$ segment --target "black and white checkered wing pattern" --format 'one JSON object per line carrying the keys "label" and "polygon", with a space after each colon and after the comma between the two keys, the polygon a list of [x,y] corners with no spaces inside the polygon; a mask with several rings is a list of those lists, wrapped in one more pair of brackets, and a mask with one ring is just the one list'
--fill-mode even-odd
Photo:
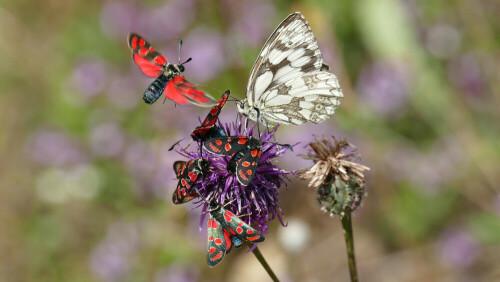
{"label": "black and white checkered wing pattern", "polygon": [[247,99],[248,107],[257,109],[262,120],[285,124],[299,124],[309,121],[316,123],[322,122],[334,113],[334,109],[339,106],[339,98],[343,96],[336,76],[326,70],[317,42],[305,18],[299,13],[294,13],[285,19],[267,40],[252,69],[247,86]]}

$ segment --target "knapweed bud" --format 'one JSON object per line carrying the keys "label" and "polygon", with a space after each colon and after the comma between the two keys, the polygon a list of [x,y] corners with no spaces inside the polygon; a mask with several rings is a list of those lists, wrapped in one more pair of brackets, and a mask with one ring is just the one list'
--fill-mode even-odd
{"label": "knapweed bud", "polygon": [[352,212],[359,206],[364,195],[365,194],[364,183],[358,179],[355,175],[352,175],[346,183],[340,176],[336,175],[334,181],[319,186],[317,192],[317,197],[323,211],[328,212],[331,216],[338,215],[343,216],[345,212]]}
{"label": "knapweed bud", "polygon": [[308,144],[311,149],[303,158],[312,160],[316,163],[310,168],[299,171],[300,179],[309,180],[309,186],[317,189],[317,197],[323,211],[327,212],[331,215],[338,215],[342,216],[346,213],[353,212],[360,205],[365,192],[364,170],[371,170],[363,165],[354,162],[353,159],[359,157],[354,146],[350,144],[345,140],[338,141],[333,137],[333,143],[328,139],[324,137],[320,139],[316,137],[316,141]]}

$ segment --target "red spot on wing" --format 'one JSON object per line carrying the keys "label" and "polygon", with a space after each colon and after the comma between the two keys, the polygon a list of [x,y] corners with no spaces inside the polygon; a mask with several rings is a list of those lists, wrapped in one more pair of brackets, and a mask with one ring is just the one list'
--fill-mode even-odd
{"label": "red spot on wing", "polygon": [[230,147],[232,146],[228,143],[225,144],[225,149],[226,151],[230,151],[232,147]]}
{"label": "red spot on wing", "polygon": [[144,47],[140,49],[139,49],[138,53],[143,57],[144,57],[148,54],[149,50],[149,49]]}
{"label": "red spot on wing", "polygon": [[227,210],[226,209],[225,214],[230,217],[234,217],[234,215],[231,211]]}
{"label": "red spot on wing", "polygon": [[209,236],[208,239],[208,241],[212,241],[214,239],[213,236]]}
{"label": "red spot on wing", "polygon": [[154,62],[158,65],[164,65],[168,63],[168,62],[164,56],[162,55],[158,55],[158,56],[154,58]]}
{"label": "red spot on wing", "polygon": [[242,145],[246,144],[247,143],[247,139],[245,138],[239,138],[238,143]]}
{"label": "red spot on wing", "polygon": [[246,171],[246,174],[250,176],[251,175],[253,174],[253,171],[249,169],[249,170]]}
{"label": "red spot on wing", "polygon": [[185,179],[181,179],[181,183],[183,186],[187,186],[187,183]]}
{"label": "red spot on wing", "polygon": [[230,228],[230,231],[232,235],[235,235],[236,234],[233,229]]}
{"label": "red spot on wing", "polygon": [[138,49],[137,48],[137,42],[138,40],[136,36],[134,36],[131,41],[131,45],[134,50]]}
{"label": "red spot on wing", "polygon": [[241,227],[237,227],[236,230],[237,233],[240,234],[242,233],[243,229]]}
{"label": "red spot on wing", "polygon": [[217,221],[212,219],[212,228],[216,229],[217,227],[218,229],[218,225],[219,226]]}
{"label": "red spot on wing", "polygon": [[242,220],[241,222],[239,222],[238,226],[243,226],[244,224]]}
{"label": "red spot on wing", "polygon": [[242,166],[247,167],[251,166],[250,165],[250,163],[246,161],[244,161],[243,163],[242,161]]}
{"label": "red spot on wing", "polygon": [[218,253],[218,254],[209,260],[214,261],[215,261],[221,258],[223,254],[222,251]]}
{"label": "red spot on wing", "polygon": [[[209,143],[210,148],[213,152],[218,153],[220,152],[220,149],[213,144],[214,143]],[[219,141],[218,139],[217,141]]]}
{"label": "red spot on wing", "polygon": [[251,153],[252,157],[256,157],[258,153],[258,150],[256,149],[252,150]]}
{"label": "red spot on wing", "polygon": [[254,236],[252,237],[248,237],[246,238],[247,240],[252,242],[253,241],[257,240],[261,238],[261,236]]}
{"label": "red spot on wing", "polygon": [[209,251],[210,254],[212,254],[216,251],[215,247],[211,247]]}
{"label": "red spot on wing", "polygon": [[222,239],[220,238],[216,238],[214,241],[215,244],[220,245],[223,243]]}
{"label": "red spot on wing", "polygon": [[227,222],[231,222],[232,218],[231,220],[231,216],[230,218],[229,216],[225,214],[224,216],[226,221]]}
{"label": "red spot on wing", "polygon": [[153,53],[155,50],[153,46],[150,46],[149,48],[149,52]]}
{"label": "red spot on wing", "polygon": [[249,229],[248,231],[247,229],[247,234],[252,234],[255,232],[251,229]]}
{"label": "red spot on wing", "polygon": [[189,172],[188,175],[192,182],[196,181],[196,180],[198,176],[199,175],[193,172]]}
{"label": "red spot on wing", "polygon": [[241,178],[245,181],[248,181],[248,177],[244,174],[242,170],[240,170],[238,171],[240,178]]}
{"label": "red spot on wing", "polygon": [[259,150],[258,157],[260,158],[262,154],[262,152],[263,151]]}
{"label": "red spot on wing", "polygon": [[139,41],[139,45],[140,47],[144,47],[146,42],[145,40],[141,38]]}
{"label": "red spot on wing", "polygon": [[216,140],[215,143],[219,146],[223,145],[222,144],[222,141],[220,140]]}

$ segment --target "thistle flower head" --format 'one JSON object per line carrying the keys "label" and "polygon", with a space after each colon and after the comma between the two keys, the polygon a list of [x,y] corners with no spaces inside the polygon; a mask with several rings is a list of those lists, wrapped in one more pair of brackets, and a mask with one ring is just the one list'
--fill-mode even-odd
{"label": "thistle flower head", "polygon": [[299,175],[301,179],[310,181],[308,186],[316,189],[318,198],[323,210],[333,215],[337,214],[342,216],[346,212],[353,212],[360,204],[365,192],[364,186],[365,180],[364,172],[370,168],[352,161],[357,157],[356,148],[345,140],[338,140],[332,137],[333,141],[325,137],[320,138],[316,137],[316,141],[308,144],[310,148],[307,154],[302,156],[305,159],[309,159],[314,161],[314,165],[310,168],[299,171]]}
{"label": "thistle flower head", "polygon": [[268,228],[265,224],[277,217],[283,225],[283,214],[278,197],[279,189],[282,185],[286,185],[287,177],[291,172],[280,169],[276,164],[276,158],[283,155],[290,148],[277,144],[274,140],[274,134],[279,126],[267,131],[258,134],[255,126],[249,127],[247,123],[243,123],[241,115],[235,122],[224,124],[218,123],[227,136],[251,136],[260,138],[262,142],[262,153],[252,182],[245,187],[238,182],[236,175],[229,171],[227,167],[232,156],[216,155],[199,148],[200,144],[193,149],[185,148],[176,151],[187,159],[195,159],[202,158],[210,161],[209,169],[204,174],[204,178],[196,183],[196,187],[203,197],[198,203],[203,204],[203,215],[209,210],[205,203],[213,201],[226,206],[225,208],[231,211],[247,223],[256,227],[262,232],[266,232]]}

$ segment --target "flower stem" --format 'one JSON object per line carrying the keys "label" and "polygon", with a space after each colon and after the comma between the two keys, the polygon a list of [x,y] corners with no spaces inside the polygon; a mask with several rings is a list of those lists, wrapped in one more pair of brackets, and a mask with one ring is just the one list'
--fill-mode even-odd
{"label": "flower stem", "polygon": [[[259,247],[255,247],[252,252],[267,272],[273,281],[278,282],[280,281],[278,279],[270,267],[267,263],[262,254],[258,248]],[[253,244],[250,244],[251,246],[252,248]]]}
{"label": "flower stem", "polygon": [[343,216],[341,218],[342,224],[344,231],[345,238],[347,250],[349,267],[351,279],[352,282],[357,282],[358,280],[354,250],[354,246],[352,226],[351,219],[351,214],[352,213],[348,212]]}

